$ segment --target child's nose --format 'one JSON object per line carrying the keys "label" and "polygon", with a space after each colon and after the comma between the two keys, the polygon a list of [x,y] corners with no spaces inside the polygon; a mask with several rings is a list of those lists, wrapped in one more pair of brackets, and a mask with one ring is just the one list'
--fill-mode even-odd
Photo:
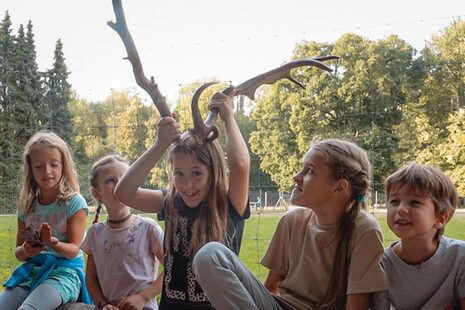
{"label": "child's nose", "polygon": [[397,210],[398,213],[403,213],[403,214],[408,212],[407,204],[403,202],[401,202],[398,207]]}
{"label": "child's nose", "polygon": [[49,165],[45,165],[45,171],[46,173],[50,173],[52,171],[52,167]]}
{"label": "child's nose", "polygon": [[188,188],[192,188],[195,182],[194,181],[192,178],[188,178],[185,180],[185,184],[184,185]]}

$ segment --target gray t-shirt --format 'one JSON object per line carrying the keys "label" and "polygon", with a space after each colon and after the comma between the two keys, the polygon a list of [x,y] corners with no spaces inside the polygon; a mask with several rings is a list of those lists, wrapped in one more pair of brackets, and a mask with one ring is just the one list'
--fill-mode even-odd
{"label": "gray t-shirt", "polygon": [[422,310],[452,309],[453,306],[459,309],[460,299],[465,298],[465,241],[442,237],[439,245],[433,256],[427,260],[417,265],[411,265],[404,262],[394,251],[392,247],[400,241],[394,242],[386,249],[382,260],[382,264],[388,277],[389,291],[375,294],[371,309],[375,310],[384,309],[409,310],[411,309]]}

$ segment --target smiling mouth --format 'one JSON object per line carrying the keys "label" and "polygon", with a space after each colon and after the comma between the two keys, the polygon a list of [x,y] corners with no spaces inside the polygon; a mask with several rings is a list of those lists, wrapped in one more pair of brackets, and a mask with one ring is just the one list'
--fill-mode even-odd
{"label": "smiling mouth", "polygon": [[183,192],[185,196],[186,195],[188,197],[193,197],[199,192],[197,191],[195,192]]}
{"label": "smiling mouth", "polygon": [[411,224],[411,222],[406,220],[396,220],[395,223],[397,225],[407,225]]}

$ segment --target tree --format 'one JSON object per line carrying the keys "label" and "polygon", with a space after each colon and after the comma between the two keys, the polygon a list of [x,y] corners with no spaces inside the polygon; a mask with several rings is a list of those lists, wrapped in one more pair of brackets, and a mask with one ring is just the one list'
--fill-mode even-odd
{"label": "tree", "polygon": [[107,135],[108,142],[107,143],[109,146],[112,142],[114,146],[114,151],[123,155],[129,160],[132,161],[138,158],[145,150],[145,143],[149,129],[146,126],[146,122],[149,116],[148,107],[144,106],[143,104],[136,95],[132,96],[127,92],[116,93],[112,94],[112,105],[115,109],[114,114],[107,117],[106,124],[109,129]]}
{"label": "tree", "polygon": [[45,92],[43,78],[42,80],[42,75],[39,71],[36,61],[35,41],[33,31],[33,26],[31,21],[29,21],[27,27],[27,31],[25,41],[26,48],[25,51],[26,51],[24,67],[27,68],[27,75],[28,93],[27,97],[30,103],[34,109],[36,114],[38,118],[38,126],[41,127],[44,125],[39,121],[44,118],[43,116],[44,112],[43,105],[43,101]]}
{"label": "tree", "polygon": [[0,24],[0,160],[0,206],[2,209],[13,210],[13,198],[16,192],[15,184],[13,176],[18,167],[10,164],[19,158],[18,154],[15,153],[16,145],[11,135],[11,124],[9,116],[9,111],[11,103],[11,89],[15,84],[13,63],[14,55],[14,37],[12,33],[10,16],[7,11],[4,18]]}
{"label": "tree", "polygon": [[61,40],[57,40],[54,53],[54,62],[52,68],[45,73],[46,87],[47,87],[46,96],[44,102],[45,110],[47,114],[45,119],[41,120],[46,127],[54,131],[66,141],[72,141],[72,127],[72,116],[69,110],[68,105],[72,98],[71,86],[68,81],[68,77],[69,73],[65,61]]}
{"label": "tree", "polygon": [[463,186],[458,178],[463,167],[461,136],[463,132],[463,113],[465,93],[465,67],[464,63],[465,43],[463,39],[465,35],[465,22],[456,21],[445,28],[438,34],[433,36],[414,63],[411,73],[412,87],[411,95],[403,113],[403,120],[398,129],[401,139],[401,147],[407,151],[399,155],[398,160],[399,165],[408,160],[415,160],[422,163],[428,163],[439,167],[448,172],[463,192]]}
{"label": "tree", "polygon": [[74,144],[83,154],[87,158],[94,160],[110,152],[111,148],[106,144],[107,128],[105,125],[105,119],[111,112],[108,105],[102,102],[96,103],[89,103],[82,99],[73,99],[69,105],[69,109],[73,116],[73,122],[75,135],[74,138]]}
{"label": "tree", "polygon": [[413,48],[395,35],[379,41],[370,41],[354,34],[345,34],[333,44],[323,44],[315,42],[305,42],[296,46],[292,58],[297,59],[330,54],[341,55],[340,61],[335,63],[335,71],[333,76],[315,68],[307,69],[302,68],[295,70],[294,75],[299,81],[303,81],[307,86],[306,91],[300,91],[295,85],[285,81],[275,84],[258,103],[253,115],[257,123],[257,131],[253,132],[251,140],[252,150],[261,157],[261,168],[270,174],[281,190],[289,190],[293,184],[292,176],[299,169],[302,156],[308,148],[312,140],[333,137],[347,138],[356,142],[369,151],[372,162],[376,190],[380,187],[387,174],[394,169],[393,155],[399,141],[394,129],[401,119],[401,107],[405,102],[406,94],[409,90],[408,71],[412,64]]}
{"label": "tree", "polygon": [[32,26],[29,22],[27,38],[22,24],[19,28],[18,33],[15,39],[15,44],[13,62],[13,70],[15,78],[15,83],[11,86],[10,104],[8,108],[13,138],[21,148],[27,141],[40,127],[37,111],[40,111],[43,93],[40,78],[40,74],[35,59],[35,49],[32,31]]}

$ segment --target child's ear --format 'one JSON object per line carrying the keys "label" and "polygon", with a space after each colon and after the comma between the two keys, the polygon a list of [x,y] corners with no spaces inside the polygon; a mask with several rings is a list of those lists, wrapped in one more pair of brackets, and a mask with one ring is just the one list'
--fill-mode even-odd
{"label": "child's ear", "polygon": [[93,196],[98,201],[100,200],[100,196],[97,190],[93,187],[91,187],[91,192]]}
{"label": "child's ear", "polygon": [[337,179],[334,189],[335,192],[346,192],[349,188],[349,184],[347,180],[342,178],[338,180]]}
{"label": "child's ear", "polygon": [[443,213],[436,216],[436,222],[434,226],[437,229],[443,229],[448,221],[449,217],[449,213],[447,212],[443,212]]}

